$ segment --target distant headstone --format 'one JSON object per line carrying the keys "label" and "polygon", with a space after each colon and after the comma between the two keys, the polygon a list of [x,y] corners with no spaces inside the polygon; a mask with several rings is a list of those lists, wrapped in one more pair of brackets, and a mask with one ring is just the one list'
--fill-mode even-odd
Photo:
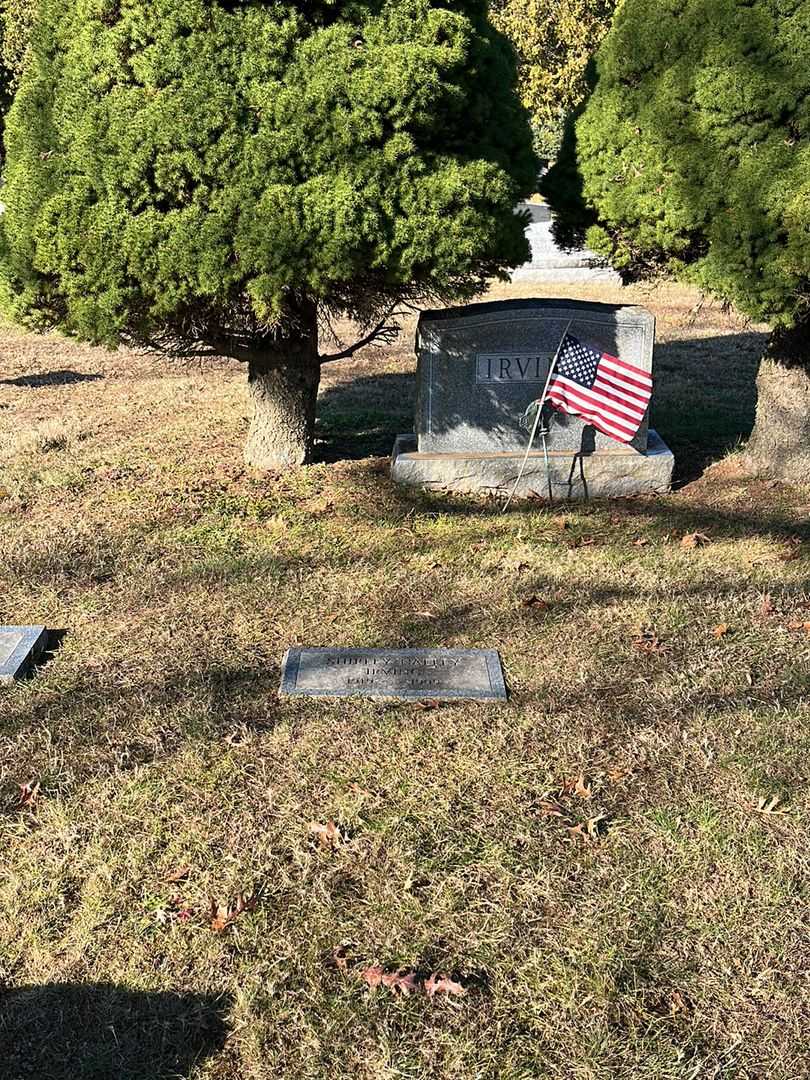
{"label": "distant headstone", "polygon": [[0,626],[0,685],[9,685],[24,673],[28,666],[44,652],[47,641],[47,629],[43,626]]}
{"label": "distant headstone", "polygon": [[357,696],[394,699],[481,700],[506,700],[507,696],[499,654],[493,650],[441,648],[434,649],[291,648],[285,655],[282,670],[281,693],[289,696],[345,697]]}
{"label": "distant headstone", "polygon": [[[422,313],[417,333],[417,403],[414,435],[398,437],[391,473],[396,481],[428,488],[500,492],[511,490],[528,443],[526,407],[541,396],[551,362],[566,326],[576,339],[652,373],[655,326],[653,315],[641,307],[562,300],[535,299],[503,301]],[[554,412],[547,441],[553,494],[561,499],[637,494],[669,490],[674,462],[671,453],[644,419],[631,445],[619,443],[572,416]],[[518,493],[544,495],[547,489],[544,457],[538,440]]]}
{"label": "distant headstone", "polygon": [[566,250],[559,247],[554,236],[551,210],[546,203],[520,203],[519,209],[528,214],[526,235],[530,248],[530,260],[511,272],[512,281],[575,283],[598,283],[622,286],[621,276],[596,254],[588,249]]}

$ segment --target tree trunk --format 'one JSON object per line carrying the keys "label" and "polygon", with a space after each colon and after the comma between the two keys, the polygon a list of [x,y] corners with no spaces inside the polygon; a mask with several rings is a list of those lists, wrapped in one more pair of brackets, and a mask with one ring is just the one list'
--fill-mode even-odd
{"label": "tree trunk", "polygon": [[317,323],[314,306],[298,313],[296,332],[285,339],[275,340],[270,348],[258,350],[248,360],[249,393],[253,407],[253,413],[244,452],[245,463],[251,467],[264,470],[273,470],[309,462],[312,453],[317,396],[320,378],[320,361],[318,353]]}
{"label": "tree trunk", "polygon": [[758,395],[755,425],[745,453],[749,463],[758,475],[799,483],[810,483],[810,324],[791,329],[774,331],[761,364],[757,380]]}

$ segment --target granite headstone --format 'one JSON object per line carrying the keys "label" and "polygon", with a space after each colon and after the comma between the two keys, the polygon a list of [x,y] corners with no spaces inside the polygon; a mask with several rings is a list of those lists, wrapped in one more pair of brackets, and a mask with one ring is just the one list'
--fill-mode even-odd
{"label": "granite headstone", "polygon": [[[401,436],[394,449],[393,479],[425,487],[446,487],[465,491],[509,489],[528,443],[525,409],[542,394],[551,362],[565,330],[582,342],[652,372],[655,323],[651,313],[640,307],[565,300],[537,299],[496,302],[422,313],[417,333],[417,398],[414,436]],[[553,482],[562,497],[626,494],[668,490],[672,472],[672,455],[644,419],[631,445],[620,444],[577,418],[556,412],[552,413],[547,444],[551,457]],[[521,495],[544,490],[544,466],[532,455]]]}
{"label": "granite headstone", "polygon": [[47,643],[47,629],[43,626],[0,626],[0,685],[10,685],[24,673],[31,663],[35,662],[44,651]]}
{"label": "granite headstone", "polygon": [[477,700],[505,700],[507,696],[499,654],[492,650],[444,648],[434,649],[396,649],[318,648],[291,648],[284,657],[280,693],[286,696],[349,697],[355,696],[398,699]]}

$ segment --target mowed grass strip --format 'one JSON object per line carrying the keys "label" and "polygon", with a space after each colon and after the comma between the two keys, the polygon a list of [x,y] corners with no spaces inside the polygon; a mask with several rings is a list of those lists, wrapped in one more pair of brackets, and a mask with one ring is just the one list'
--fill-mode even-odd
{"label": "mowed grass strip", "polygon": [[[808,674],[810,670],[810,492],[749,480],[733,455],[668,498],[553,508],[527,503],[502,516],[496,503],[402,492],[389,483],[385,459],[360,457],[403,423],[400,390],[413,376],[404,348],[329,373],[324,392],[324,463],[269,479],[243,473],[238,458],[246,405],[240,369],[178,366],[7,333],[12,372],[0,388],[0,434],[6,436],[0,488],[0,621],[43,622],[68,634],[36,678],[0,695],[0,1040],[11,1075],[95,1077],[320,1078],[590,1078],[806,1077],[807,1071]],[[292,644],[498,647],[512,694],[506,705],[464,703],[435,707],[366,701],[278,700],[282,652]],[[751,373],[758,339],[709,306],[689,325],[695,297],[682,291],[649,298],[669,350],[686,364],[669,399],[663,377],[655,426],[684,452],[690,477],[735,439],[689,422],[684,403],[701,387],[709,343],[690,372],[688,338],[735,339],[745,361],[716,384],[698,418],[735,398]],[[97,987],[78,1010],[82,1056],[60,1061],[47,986]],[[414,993],[369,984],[365,971],[413,973]],[[69,439],[13,440],[55,418],[72,427]],[[466,992],[430,997],[423,987],[432,974],[447,975]],[[143,994],[141,1041],[126,1045],[126,1020],[137,1008]],[[45,380],[49,368],[102,377]],[[17,385],[35,363],[40,382]],[[40,782],[33,798],[17,786]]]}

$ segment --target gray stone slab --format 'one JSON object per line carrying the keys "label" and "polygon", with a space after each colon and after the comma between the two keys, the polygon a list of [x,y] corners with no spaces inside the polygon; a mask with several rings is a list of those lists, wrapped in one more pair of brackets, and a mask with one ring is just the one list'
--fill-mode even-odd
{"label": "gray stone slab", "polygon": [[280,693],[289,696],[340,697],[366,697],[395,699],[480,700],[506,700],[507,696],[499,654],[493,650],[443,648],[437,649],[314,648],[291,648],[284,657]]}
{"label": "gray stone slab", "polygon": [[[570,333],[581,341],[652,372],[655,325],[653,314],[638,306],[612,305],[560,299],[529,299],[485,303],[422,313],[417,334],[417,389],[416,432],[420,453],[510,453],[525,450],[528,434],[522,417],[528,405],[542,394],[549,367],[566,326],[571,322]],[[554,412],[548,441],[550,450],[579,452],[590,439],[596,451],[615,449],[617,442],[587,426],[581,419]],[[648,425],[646,416],[631,447],[642,454],[647,451]]]}
{"label": "gray stone slab", "polygon": [[[669,491],[674,467],[674,455],[654,430],[650,430],[648,446],[645,453],[614,443],[613,447],[584,454],[558,450],[550,452],[549,459],[553,498],[560,501],[618,497],[643,494],[661,494]],[[395,481],[427,490],[442,490],[466,493],[476,492],[504,496],[512,492],[525,453],[478,454],[468,453],[422,453],[417,451],[417,441],[415,435],[402,435],[396,440],[392,464],[392,476]],[[548,497],[545,463],[542,453],[532,453],[516,493],[518,497]]]}
{"label": "gray stone slab", "polygon": [[529,214],[526,234],[531,253],[529,261],[511,272],[512,281],[563,282],[595,282],[622,285],[622,277],[602,259],[587,248],[568,250],[559,247],[554,237],[551,211],[547,204],[521,203],[518,209]]}
{"label": "gray stone slab", "polygon": [[45,626],[0,626],[0,685],[9,685],[22,675],[30,664],[34,662],[44,651],[47,641],[47,632]]}

